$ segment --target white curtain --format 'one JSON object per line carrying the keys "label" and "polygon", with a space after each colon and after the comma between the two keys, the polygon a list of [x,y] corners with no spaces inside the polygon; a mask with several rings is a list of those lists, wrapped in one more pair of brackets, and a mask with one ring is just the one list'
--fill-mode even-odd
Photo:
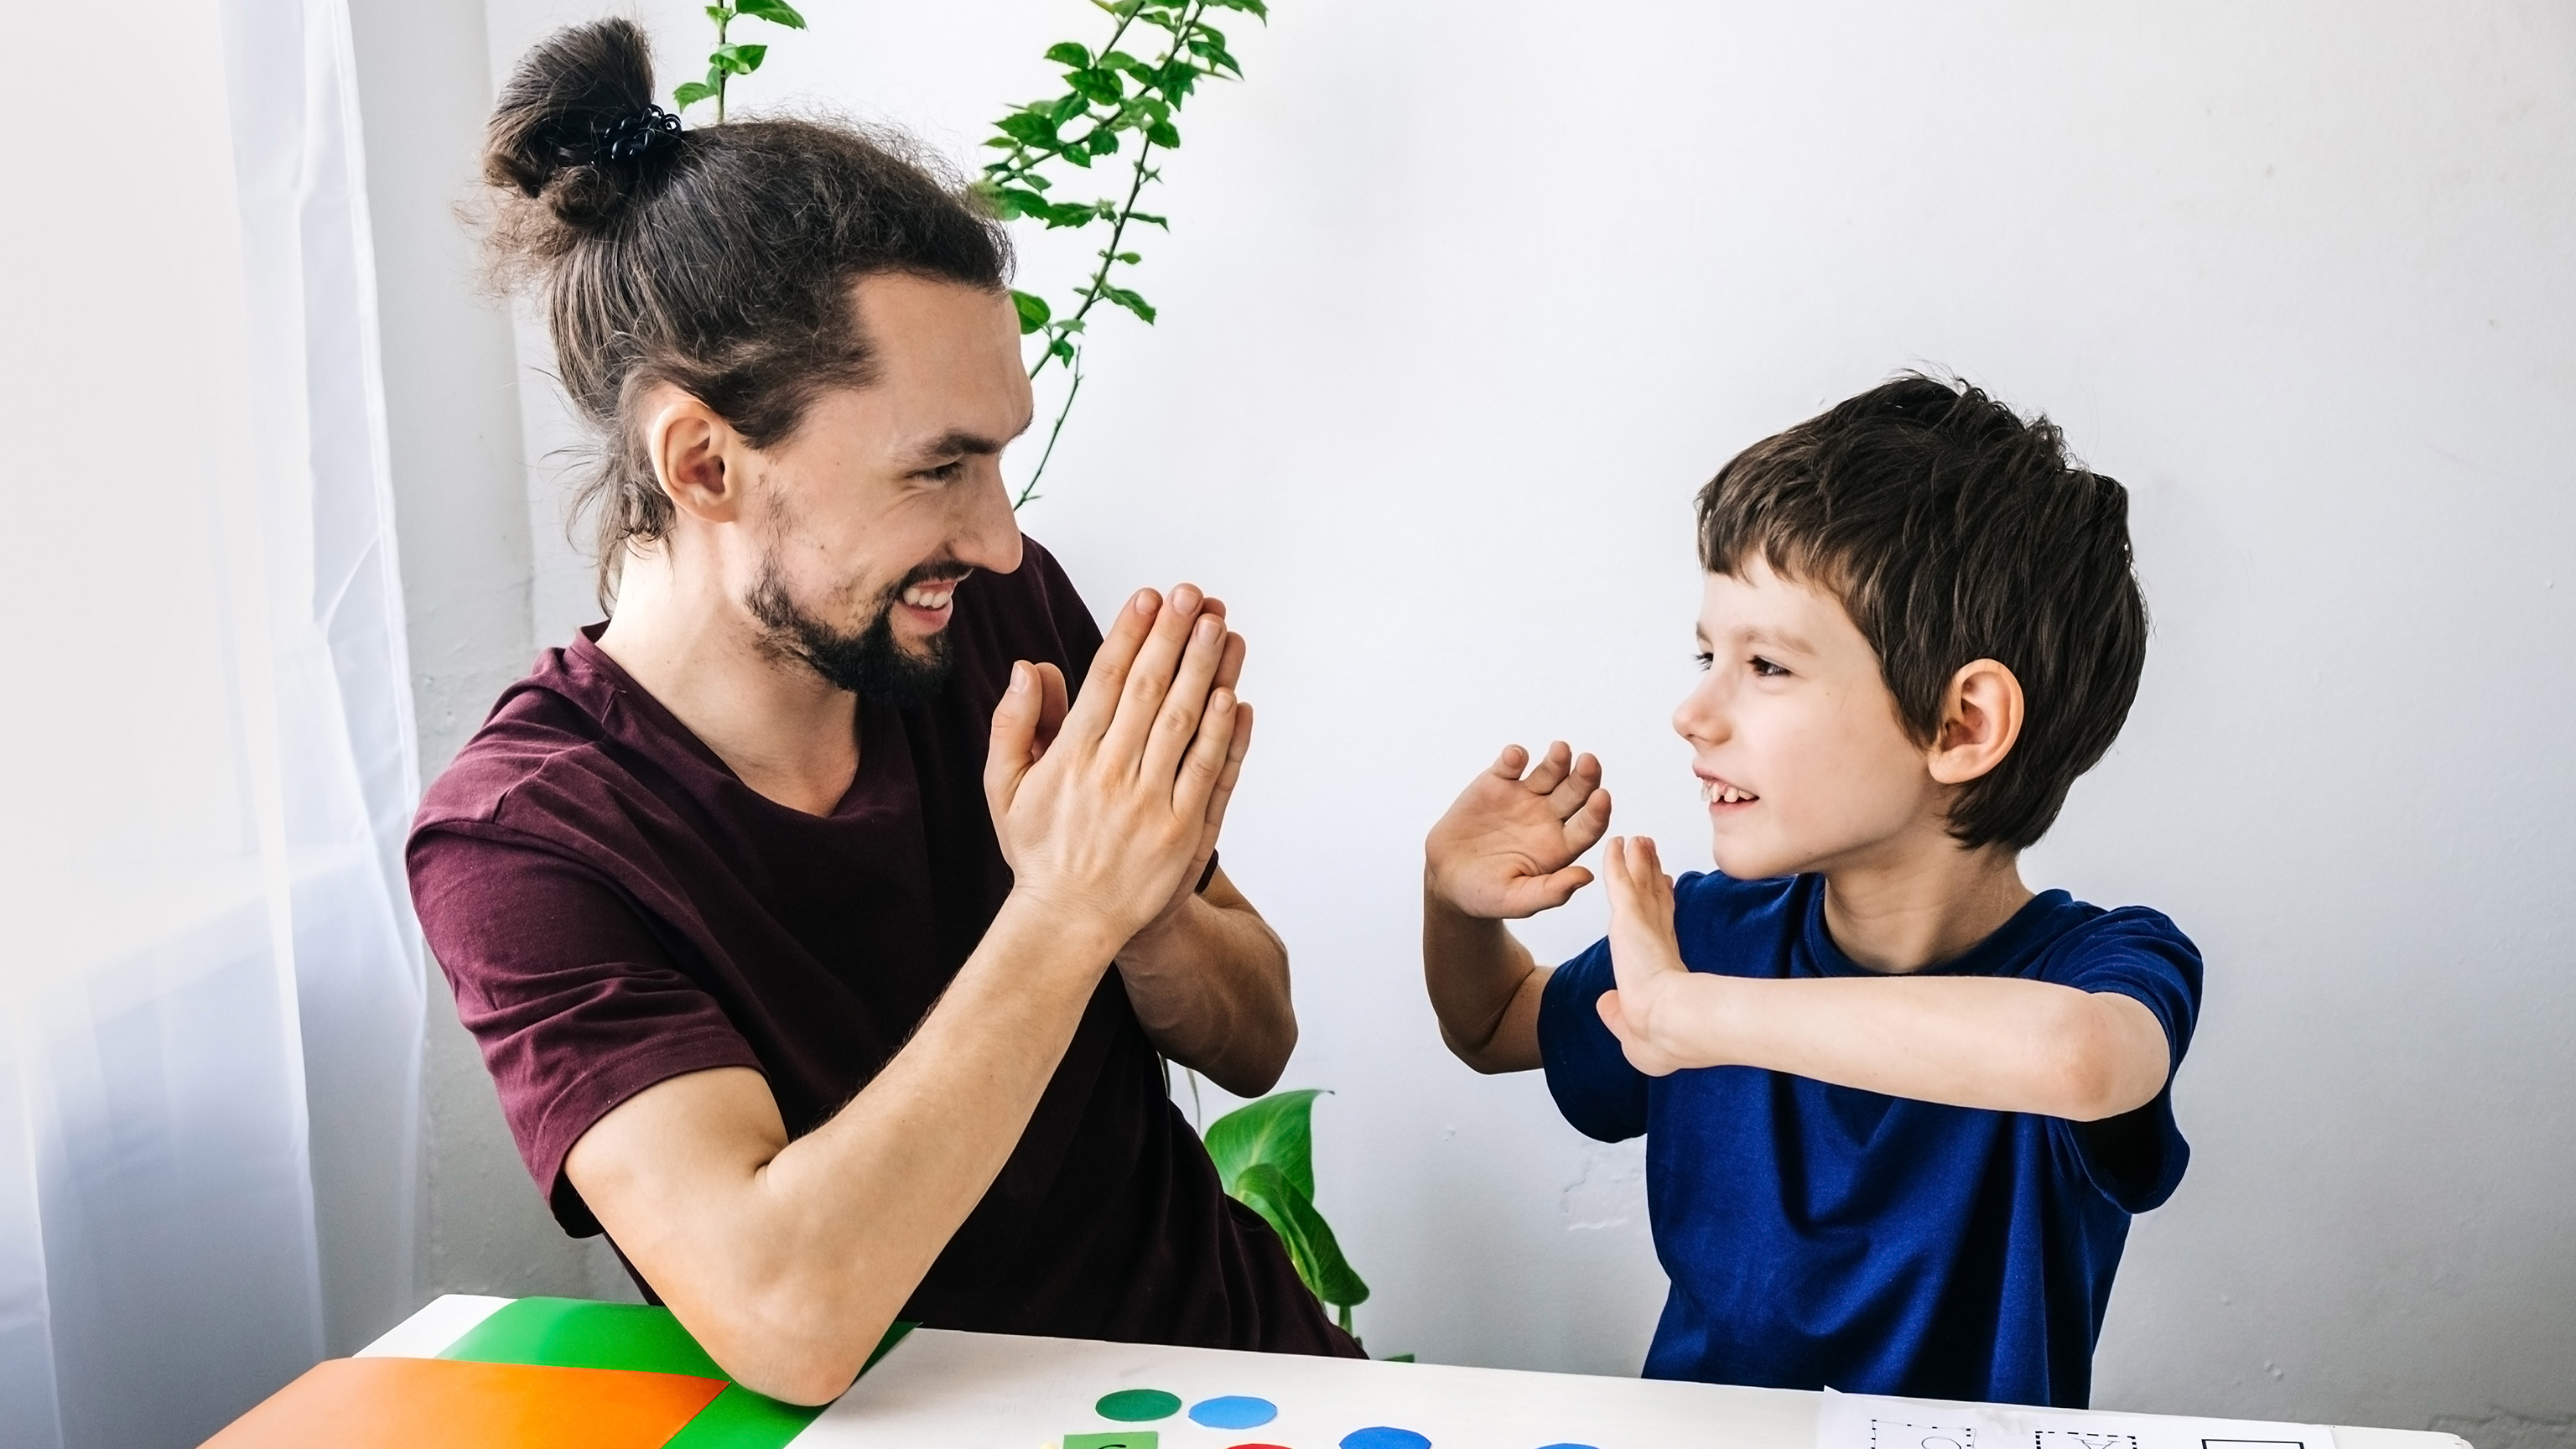
{"label": "white curtain", "polygon": [[194,1444],[327,1352],[344,1352],[411,1309],[422,975],[397,853],[417,784],[374,333],[375,304],[343,0],[137,0],[22,72],[5,168],[0,386],[11,408],[0,595],[0,796],[0,1449],[147,1449]]}

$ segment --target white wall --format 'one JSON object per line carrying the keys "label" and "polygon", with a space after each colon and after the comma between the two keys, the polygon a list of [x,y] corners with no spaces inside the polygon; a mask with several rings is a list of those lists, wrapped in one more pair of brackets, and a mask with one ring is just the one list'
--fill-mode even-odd
{"label": "white wall", "polygon": [[[493,96],[480,9],[397,0],[350,0],[376,243],[384,374],[423,779],[434,778],[478,725],[502,688],[525,672],[531,658],[531,554],[513,336],[508,318],[479,293],[474,248],[455,211],[473,193],[479,133]],[[633,1296],[612,1254],[564,1238],[532,1189],[502,1120],[493,1084],[456,1016],[443,975],[431,970],[424,1062],[424,1123],[418,1281],[424,1295],[445,1291]]]}
{"label": "white wall", "polygon": [[[2177,1097],[2197,1158],[2177,1200],[2139,1223],[2099,1359],[2099,1403],[2457,1428],[2490,1449],[2576,1439],[2576,1003],[2569,982],[2576,773],[2554,741],[2576,696],[2570,593],[2554,587],[2576,519],[2561,439],[2576,392],[2576,11],[2560,4],[2065,7],[1669,4],[1581,12],[1510,0],[1281,0],[1271,27],[1231,26],[1252,80],[1194,105],[1137,285],[1165,310],[1154,331],[1112,319],[1043,499],[1025,517],[1098,599],[1186,575],[1219,589],[1250,636],[1262,734],[1225,852],[1294,949],[1305,1038],[1289,1083],[1336,1088],[1320,1118],[1323,1204],[1378,1296],[1360,1312],[1372,1348],[1449,1360],[1633,1371],[1658,1300],[1634,1149],[1588,1145],[1557,1120],[1537,1079],[1479,1080],[1438,1048],[1413,953],[1420,832],[1501,741],[1569,735],[1607,760],[1623,827],[1695,842],[1700,819],[1664,716],[1689,679],[1690,492],[1736,448],[1911,363],[1943,364],[2062,422],[2091,462],[2128,482],[2158,635],[2129,733],[2030,863],[2034,882],[2167,909],[2209,953],[2207,1014]],[[1043,46],[1099,28],[1066,0],[811,9],[819,29],[780,42],[745,99],[816,98],[908,124],[970,164],[985,120],[1047,85]],[[586,611],[587,575],[537,530],[533,638],[556,642]],[[502,64],[550,25],[596,12],[571,0],[489,0],[490,52]],[[680,80],[703,45],[693,5],[643,5]],[[1530,933],[1551,954],[1590,939],[1601,907],[1588,898]],[[1033,243],[1024,277],[1060,290],[1080,248]],[[529,435],[555,436],[541,388]]]}

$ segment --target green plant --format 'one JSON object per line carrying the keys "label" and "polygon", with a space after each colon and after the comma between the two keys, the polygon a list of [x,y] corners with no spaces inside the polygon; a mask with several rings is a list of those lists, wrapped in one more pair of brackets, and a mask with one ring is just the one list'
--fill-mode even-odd
{"label": "green plant", "polygon": [[1312,1109],[1319,1090],[1305,1089],[1266,1096],[1209,1123],[1202,1136],[1227,1193],[1257,1211],[1279,1235],[1299,1276],[1321,1301],[1336,1308],[1340,1325],[1347,1333],[1352,1327],[1351,1308],[1368,1299],[1370,1290],[1347,1262],[1329,1225],[1315,1207],[1312,1159]]}
{"label": "green plant", "polygon": [[[1223,34],[1205,20],[1211,10],[1238,11],[1267,21],[1266,0],[1092,0],[1115,24],[1099,51],[1069,40],[1049,47],[1046,57],[1064,67],[1064,93],[1020,106],[995,123],[998,134],[984,144],[1006,154],[986,166],[977,186],[1005,220],[1028,216],[1053,229],[1108,224],[1108,243],[1097,251],[1098,263],[1061,309],[1033,292],[1013,291],[1023,335],[1041,338],[1029,375],[1033,380],[1052,363],[1062,363],[1070,377],[1036,469],[1014,504],[1031,502],[1081,385],[1081,337],[1093,310],[1105,300],[1151,325],[1156,310],[1141,294],[1112,280],[1117,268],[1142,261],[1128,240],[1132,225],[1148,224],[1169,230],[1169,219],[1137,209],[1146,186],[1161,179],[1154,153],[1178,148],[1182,139],[1173,119],[1202,79],[1242,79]],[[1058,200],[1048,195],[1071,169],[1089,172],[1097,160],[1128,154],[1123,199]],[[1139,26],[1163,32],[1150,61],[1120,48]]]}
{"label": "green plant", "polygon": [[684,83],[674,90],[674,101],[681,110],[702,100],[714,99],[716,123],[724,122],[727,84],[732,76],[748,76],[760,67],[768,49],[767,45],[729,43],[729,23],[738,18],[754,18],[792,29],[806,29],[805,18],[784,0],[731,0],[704,8],[715,27],[717,45],[709,57],[710,68],[704,80]]}

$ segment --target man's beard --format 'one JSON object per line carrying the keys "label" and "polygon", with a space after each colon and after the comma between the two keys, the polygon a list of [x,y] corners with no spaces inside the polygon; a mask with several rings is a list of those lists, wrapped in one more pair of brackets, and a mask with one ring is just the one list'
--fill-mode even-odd
{"label": "man's beard", "polygon": [[772,647],[809,665],[828,683],[866,699],[900,707],[924,703],[939,694],[948,677],[953,659],[946,629],[928,637],[921,653],[909,650],[895,640],[892,620],[903,593],[915,585],[957,579],[966,571],[951,561],[920,566],[879,595],[867,624],[855,630],[838,630],[807,612],[794,601],[774,560],[765,561],[760,578],[745,602],[752,613],[769,630]]}

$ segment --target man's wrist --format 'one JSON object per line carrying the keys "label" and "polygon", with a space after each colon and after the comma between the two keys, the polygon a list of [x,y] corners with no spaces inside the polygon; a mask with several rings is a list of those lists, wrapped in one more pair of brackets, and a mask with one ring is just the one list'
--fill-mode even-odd
{"label": "man's wrist", "polygon": [[1043,955],[1096,971],[1104,969],[1133,934],[1093,903],[1077,898],[1064,898],[1024,886],[1016,886],[1006,898],[994,921],[993,931],[1025,931],[1048,948]]}

